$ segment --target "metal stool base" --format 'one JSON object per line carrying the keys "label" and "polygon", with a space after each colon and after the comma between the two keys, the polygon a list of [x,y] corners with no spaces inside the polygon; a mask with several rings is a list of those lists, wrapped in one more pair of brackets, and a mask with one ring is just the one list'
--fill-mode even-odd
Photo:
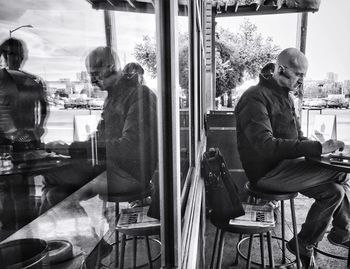
{"label": "metal stool base", "polygon": [[[248,260],[248,257],[244,255],[242,251],[241,250],[241,246],[243,243],[245,241],[249,239],[249,237],[246,237],[242,239],[237,243],[237,251],[238,255],[246,261]],[[285,264],[278,264],[273,267],[276,268],[285,269],[290,268],[294,268],[295,263],[296,265],[296,260],[295,260]],[[255,265],[262,266],[262,263],[251,261],[251,263]],[[270,236],[274,239],[276,239],[282,241],[282,238],[280,237],[274,236]],[[259,236],[261,235],[257,234],[252,237],[261,237]],[[289,241],[285,240],[284,240],[285,243]],[[265,237],[266,239],[266,235],[262,235]]]}
{"label": "metal stool base", "polygon": [[[161,252],[159,252],[154,258],[153,257],[151,261],[152,263],[154,262],[160,258],[161,256]],[[143,264],[135,266],[137,267],[131,267],[126,269],[138,268],[142,268],[149,264],[150,263],[145,263]],[[161,246],[161,244],[160,240],[153,238],[149,238],[149,240],[154,242],[160,246]],[[126,238],[126,241],[129,241],[134,239],[136,237],[130,236]],[[144,237],[142,236],[137,236],[136,239],[144,239]],[[125,257],[121,257],[122,259]]]}

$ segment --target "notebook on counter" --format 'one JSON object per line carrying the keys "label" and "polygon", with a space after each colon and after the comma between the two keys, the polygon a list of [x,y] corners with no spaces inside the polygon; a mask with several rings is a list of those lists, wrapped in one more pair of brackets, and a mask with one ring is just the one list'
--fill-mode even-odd
{"label": "notebook on counter", "polygon": [[15,152],[11,154],[12,158],[15,163],[30,162],[34,162],[42,160],[48,160],[69,159],[70,157],[71,156],[60,155],[62,154],[57,154],[53,152],[50,153],[45,150],[37,149],[39,150],[31,150],[20,152]]}
{"label": "notebook on counter", "polygon": [[341,165],[350,166],[350,149],[348,145],[346,145],[344,150],[342,151],[338,151],[329,155],[331,163]]}

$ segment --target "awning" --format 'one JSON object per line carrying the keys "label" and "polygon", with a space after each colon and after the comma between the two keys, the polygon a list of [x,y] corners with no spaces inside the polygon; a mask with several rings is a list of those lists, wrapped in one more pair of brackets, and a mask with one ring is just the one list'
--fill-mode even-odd
{"label": "awning", "polygon": [[[273,1],[265,0],[213,0],[211,1],[213,9],[216,13],[216,16],[223,17],[234,16],[253,15],[276,14],[306,12],[314,12],[319,10],[320,0],[301,0],[289,1],[277,0]],[[121,11],[145,13],[154,13],[154,4],[155,0],[86,0],[91,4],[94,9],[112,10]],[[179,14],[187,10],[187,0],[179,0]]]}

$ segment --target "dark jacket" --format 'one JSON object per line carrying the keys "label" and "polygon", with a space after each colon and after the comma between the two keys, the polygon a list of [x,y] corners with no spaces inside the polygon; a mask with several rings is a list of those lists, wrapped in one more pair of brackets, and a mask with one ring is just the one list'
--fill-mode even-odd
{"label": "dark jacket", "polygon": [[141,183],[147,184],[151,179],[156,167],[158,159],[158,154],[157,145],[158,141],[157,136],[157,97],[148,87],[129,80],[124,77],[111,89],[105,102],[102,120],[98,126],[98,130],[104,138],[106,151],[107,173],[110,166],[115,168],[115,164],[135,178]]}
{"label": "dark jacket", "polygon": [[289,94],[288,89],[279,87],[273,78],[267,80],[261,76],[258,84],[249,88],[241,97],[236,107],[235,112],[237,119],[237,137],[238,149],[243,167],[247,175],[251,182],[256,182],[280,162],[285,159],[292,159],[304,156],[319,156],[322,151],[322,147],[320,143],[316,141],[312,141],[302,136],[299,123],[296,117],[293,102]]}
{"label": "dark jacket", "polygon": [[[1,69],[0,74],[0,140],[3,139],[3,143],[14,143],[21,144],[25,136],[25,142],[36,144],[35,146],[40,146],[40,137],[43,133],[43,128],[47,115],[46,87],[41,79],[31,74],[22,71]],[[14,137],[6,142],[4,137],[10,136]],[[6,136],[2,134],[7,133]]]}

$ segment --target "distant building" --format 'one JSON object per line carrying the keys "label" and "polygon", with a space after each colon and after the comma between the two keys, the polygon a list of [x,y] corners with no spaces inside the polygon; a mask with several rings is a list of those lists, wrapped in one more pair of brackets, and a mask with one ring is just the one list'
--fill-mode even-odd
{"label": "distant building", "polygon": [[343,85],[343,93],[347,95],[349,95],[350,93],[350,80],[344,80]]}
{"label": "distant building", "polygon": [[333,72],[327,72],[326,77],[327,82],[337,82],[338,80],[338,74],[337,74]]}
{"label": "distant building", "polygon": [[304,97],[307,98],[323,98],[327,96],[326,90],[324,86],[327,83],[323,80],[305,80],[304,83]]}
{"label": "distant building", "polygon": [[76,73],[76,77],[77,81],[85,82],[88,81],[88,75],[86,71],[83,71]]}

